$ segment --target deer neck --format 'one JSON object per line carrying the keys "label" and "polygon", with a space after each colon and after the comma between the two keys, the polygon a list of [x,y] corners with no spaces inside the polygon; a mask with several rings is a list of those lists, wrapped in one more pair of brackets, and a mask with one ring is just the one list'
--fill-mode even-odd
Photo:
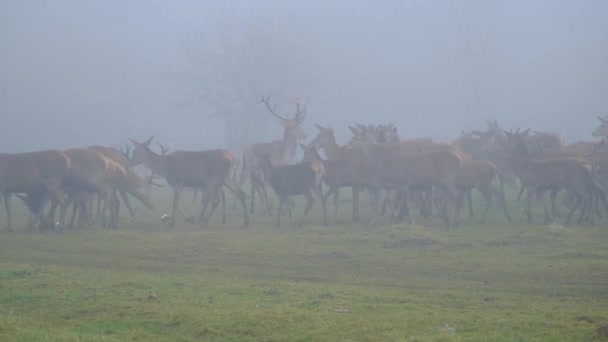
{"label": "deer neck", "polygon": [[340,158],[340,156],[342,148],[336,142],[334,137],[332,137],[332,138],[325,142],[324,146],[322,146],[323,149],[328,159],[336,159]]}
{"label": "deer neck", "polygon": [[295,136],[288,134],[287,129],[281,141],[281,149],[280,147],[282,161],[287,163],[291,161],[295,155],[297,150],[298,139]]}

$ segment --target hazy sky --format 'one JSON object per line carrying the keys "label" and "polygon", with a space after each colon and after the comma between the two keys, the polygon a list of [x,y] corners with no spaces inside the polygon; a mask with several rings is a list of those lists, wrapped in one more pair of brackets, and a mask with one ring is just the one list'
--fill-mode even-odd
{"label": "hazy sky", "polygon": [[[313,122],[333,126],[342,142],[347,138],[347,124],[396,121],[402,136],[432,136],[445,141],[454,137],[463,129],[483,129],[485,120],[495,118],[506,128],[521,126],[562,133],[567,140],[591,139],[590,132],[596,125],[595,115],[608,115],[608,1],[331,1],[68,1],[5,0],[0,3],[0,152],[101,144],[118,145],[130,135],[141,140],[153,134],[182,148],[204,148],[224,145],[222,120],[209,118],[198,107],[184,104],[184,92],[170,72],[185,65],[184,47],[202,32],[212,32],[222,25],[237,27],[251,22],[251,18],[272,22],[282,36],[295,39],[313,62],[317,79],[304,100],[308,105],[307,130],[314,135]],[[266,120],[258,138],[264,140],[280,138],[280,128],[271,120]]]}

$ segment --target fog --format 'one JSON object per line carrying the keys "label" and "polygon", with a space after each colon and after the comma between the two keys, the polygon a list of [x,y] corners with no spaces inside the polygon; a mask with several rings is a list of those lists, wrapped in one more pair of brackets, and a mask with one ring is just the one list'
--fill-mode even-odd
{"label": "fog", "polygon": [[[332,1],[76,1],[0,1],[0,153],[50,148],[79,147],[94,144],[119,145],[129,137],[143,140],[152,135],[175,148],[196,149],[215,147],[240,148],[242,144],[281,138],[281,128],[256,100],[263,91],[271,95],[282,113],[294,111],[289,99],[298,97],[308,108],[305,126],[309,136],[315,134],[314,122],[335,128],[340,143],[348,138],[347,124],[395,122],[402,137],[429,136],[448,142],[463,130],[484,129],[486,119],[496,119],[505,128],[525,127],[562,133],[566,140],[592,139],[590,133],[597,125],[596,115],[608,115],[608,2],[604,1]],[[215,64],[199,63],[197,59],[208,61],[205,52],[214,51],[230,33],[246,48],[232,48],[237,56],[219,56]],[[240,75],[249,80],[243,91],[217,100],[222,106],[210,105],[207,96],[223,88],[230,73],[232,85],[240,83]],[[234,59],[236,67],[224,65],[225,73],[212,66]],[[254,32],[254,40],[243,39],[240,32]],[[238,139],[228,139],[225,133],[233,127]],[[260,79],[257,73],[279,75]]]}

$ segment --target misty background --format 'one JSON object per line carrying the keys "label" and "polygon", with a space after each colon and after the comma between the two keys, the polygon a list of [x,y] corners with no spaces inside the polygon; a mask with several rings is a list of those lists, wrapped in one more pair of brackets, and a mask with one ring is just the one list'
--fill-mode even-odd
{"label": "misty background", "polygon": [[402,137],[430,136],[445,142],[457,137],[462,129],[485,129],[485,120],[496,118],[503,128],[529,128],[561,132],[567,141],[592,139],[590,131],[597,126],[596,115],[608,115],[608,1],[369,1],[131,1],[40,1],[0,1],[0,152],[18,152],[41,149],[79,147],[95,144],[120,146],[129,136],[142,141],[152,135],[174,148],[191,149],[227,147],[238,151],[244,144],[279,139],[283,130],[262,105],[256,104],[262,92],[271,96],[279,112],[291,115],[298,100],[307,105],[308,115],[304,124],[309,137],[315,134],[314,122],[333,127],[341,144],[349,137],[348,124],[395,122]]}

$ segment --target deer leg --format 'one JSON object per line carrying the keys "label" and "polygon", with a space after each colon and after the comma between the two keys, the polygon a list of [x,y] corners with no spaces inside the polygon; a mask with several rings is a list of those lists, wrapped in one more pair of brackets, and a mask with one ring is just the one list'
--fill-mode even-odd
{"label": "deer leg", "polygon": [[277,215],[275,227],[278,228],[280,227],[280,223],[283,207],[285,205],[285,201],[284,196],[279,196],[279,203],[277,211]]}
{"label": "deer leg", "polygon": [[523,182],[520,181],[520,188],[518,194],[516,198],[516,202],[518,202],[520,201],[524,191],[526,188],[526,187]]}
{"label": "deer leg", "polygon": [[246,195],[244,191],[239,187],[235,180],[230,177],[225,177],[223,183],[224,186],[229,189],[238,200],[241,205],[242,209],[243,219],[244,220],[243,225],[246,228],[249,224],[249,214],[247,210],[246,201]]}
{"label": "deer leg", "polygon": [[73,229],[74,227],[75,220],[76,218],[77,210],[79,203],[77,203],[75,196],[77,196],[77,194],[73,193],[68,196],[67,203],[68,203],[68,207],[71,206],[72,208],[72,213],[68,226],[68,228]]}
{"label": "deer leg", "polygon": [[546,196],[545,195],[546,191],[541,190],[537,190],[537,198],[540,199],[541,203],[542,203],[545,217],[545,223],[552,223],[553,219],[549,209],[549,206],[546,200]]}
{"label": "deer leg", "polygon": [[256,194],[256,189],[255,184],[252,177],[251,179],[250,177],[251,194],[250,213],[252,213],[253,215],[254,209],[254,198]]}
{"label": "deer leg", "polygon": [[495,190],[496,192],[502,207],[505,215],[509,222],[512,223],[513,221],[508,209],[505,192],[504,189],[504,182],[503,182],[499,180],[498,190]]}
{"label": "deer leg", "polygon": [[[328,190],[328,194],[330,194],[331,193],[333,201],[334,207],[334,213],[333,217],[334,223],[335,225],[337,223],[338,211],[340,195],[340,191],[339,187],[333,187]],[[327,198],[323,199],[326,201]]]}
{"label": "deer leg", "polygon": [[[210,189],[203,192],[203,196],[208,197],[209,199],[203,208],[202,215],[204,215],[202,223],[201,228],[208,226],[210,220],[215,210],[221,201],[221,195],[220,193],[221,189],[214,191]],[[205,214],[210,204],[211,205],[209,209],[209,213]]]}
{"label": "deer leg", "polygon": [[173,199],[172,212],[171,216],[168,221],[169,227],[174,227],[175,225],[175,217],[177,210],[178,207],[180,194],[183,188],[182,184],[176,184],[174,187],[174,194]]}
{"label": "deer leg", "polygon": [[220,185],[220,199],[222,206],[222,223],[225,224],[227,220],[226,213],[226,200],[225,193],[223,189],[222,185]]}
{"label": "deer leg", "polygon": [[472,221],[474,218],[474,213],[472,195],[472,189],[470,189],[466,191],[466,199],[468,207],[469,215],[470,220]]}
{"label": "deer leg", "polygon": [[407,224],[412,225],[413,223],[412,215],[409,202],[410,194],[410,189],[409,185],[406,185],[401,192],[402,192],[403,196],[403,207],[404,213],[407,217]]}
{"label": "deer leg", "polygon": [[353,205],[352,220],[354,222],[359,222],[360,220],[359,205],[359,197],[360,189],[357,187],[352,187],[352,207]]}
{"label": "deer leg", "polygon": [[129,201],[127,193],[123,190],[119,190],[120,195],[123,200],[125,206],[129,212],[130,216],[133,217],[135,216],[134,213],[133,209]]}
{"label": "deer leg", "polygon": [[323,216],[323,226],[327,227],[327,206],[326,201],[323,195],[322,189],[319,187],[315,187],[313,191],[321,203]]}
{"label": "deer leg", "polygon": [[3,196],[6,214],[7,225],[7,229],[9,232],[13,232],[12,226],[11,215],[11,202],[10,204],[11,198],[11,194],[8,192],[3,192]]}
{"label": "deer leg", "polygon": [[581,205],[581,197],[576,194],[574,194],[574,199],[573,203],[569,209],[569,212],[566,219],[565,224],[568,225],[571,223],[571,220],[575,212]]}
{"label": "deer leg", "polygon": [[556,198],[560,189],[552,189],[550,193],[551,203],[551,213],[554,218],[557,218],[561,216],[558,211],[556,205]]}
{"label": "deer leg", "polygon": [[529,223],[533,222],[532,221],[531,210],[531,204],[533,193],[532,189],[528,188],[526,191],[526,197],[525,197],[523,206],[522,211],[522,221],[525,220]]}
{"label": "deer leg", "polygon": [[479,189],[481,193],[485,203],[485,207],[481,217],[480,220],[480,224],[484,224],[487,213],[489,212],[493,204],[493,199],[492,192],[490,188],[491,187],[485,187],[485,186],[481,189]]}
{"label": "deer leg", "polygon": [[312,193],[312,191],[308,190],[310,191],[307,191],[303,194],[305,197],[307,201],[307,203],[304,211],[302,216],[302,220],[306,217],[309,212],[311,208],[314,203],[314,197]]}

